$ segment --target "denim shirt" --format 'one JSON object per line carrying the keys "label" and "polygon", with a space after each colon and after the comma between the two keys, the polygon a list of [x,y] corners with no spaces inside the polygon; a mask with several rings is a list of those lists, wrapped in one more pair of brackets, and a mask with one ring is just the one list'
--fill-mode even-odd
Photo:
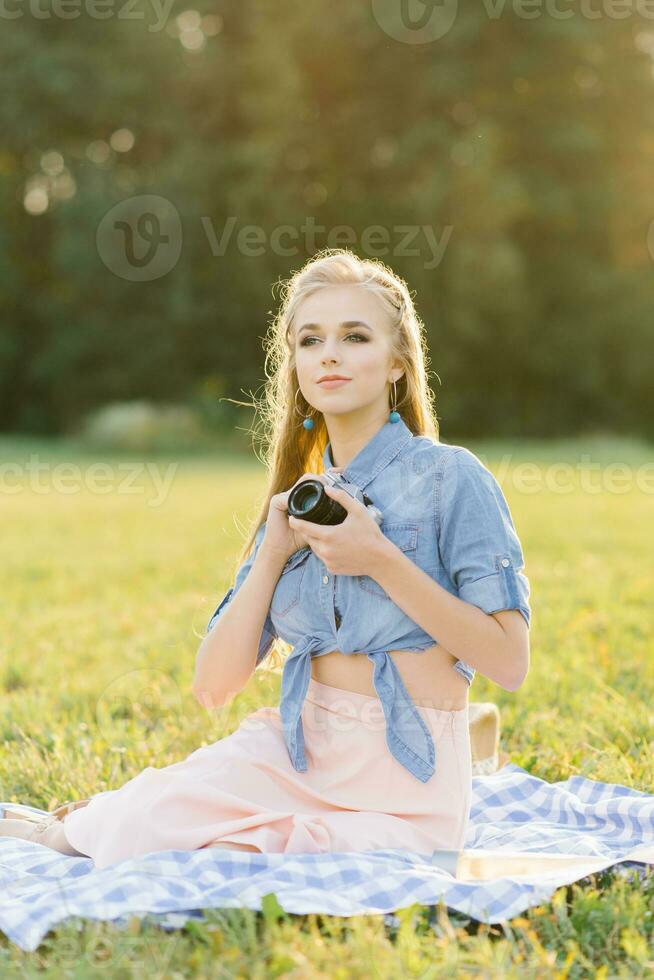
{"label": "denim shirt", "polygon": [[[398,423],[386,422],[342,471],[342,476],[365,492],[384,515],[379,529],[397,548],[445,590],[489,614],[503,609],[518,609],[530,627],[530,584],[523,571],[523,553],[507,502],[495,477],[468,448],[438,443],[428,436],[414,435],[402,419]],[[386,741],[391,754],[423,783],[435,773],[435,747],[430,732],[407,691],[389,650],[409,650],[419,653],[438,643],[438,637],[429,635],[402,610],[373,578],[366,575],[332,575],[308,545],[291,554],[278,579],[259,643],[256,665],[267,656],[277,636],[293,646],[282,671],[280,716],[291,763],[298,772],[308,770],[301,714],[311,674],[310,659],[339,649],[345,655],[364,651],[373,664],[373,684],[382,704],[386,725]],[[265,533],[265,521],[256,534],[253,550],[238,571],[234,582],[209,620],[207,632],[245,580]],[[459,659],[453,666],[470,684],[476,670]],[[322,457],[325,471],[334,465],[329,442]]]}

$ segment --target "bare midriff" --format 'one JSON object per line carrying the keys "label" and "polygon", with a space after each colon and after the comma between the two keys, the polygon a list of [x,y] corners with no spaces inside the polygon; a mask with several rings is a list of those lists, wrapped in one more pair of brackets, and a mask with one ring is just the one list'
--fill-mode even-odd
{"label": "bare midriff", "polygon": [[[388,651],[398,669],[407,690],[415,704],[445,710],[460,710],[468,706],[468,681],[453,668],[456,659],[438,643],[423,651],[393,650]],[[374,665],[365,652],[344,654],[337,650],[311,658],[311,677],[320,683],[356,693],[377,697],[372,680]]]}

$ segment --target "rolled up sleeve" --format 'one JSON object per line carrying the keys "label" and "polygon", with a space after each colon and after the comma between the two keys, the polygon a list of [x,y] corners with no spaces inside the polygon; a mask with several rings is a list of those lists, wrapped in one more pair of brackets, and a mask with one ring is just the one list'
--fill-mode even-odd
{"label": "rolled up sleeve", "polygon": [[[238,570],[232,587],[228,590],[211,616],[205,631],[209,633],[223,611],[229,604],[244,582],[254,562],[265,532],[266,521],[258,530],[255,538],[254,545],[250,554],[242,564]],[[269,653],[277,636],[268,610],[267,615],[259,642],[256,665],[262,662]]]}
{"label": "rolled up sleeve", "polygon": [[505,609],[518,609],[530,628],[531,614],[529,580],[523,572],[524,556],[508,504],[496,478],[473,453],[463,447],[455,450],[446,457],[436,486],[438,539],[441,560],[460,598],[477,606],[488,614]]}

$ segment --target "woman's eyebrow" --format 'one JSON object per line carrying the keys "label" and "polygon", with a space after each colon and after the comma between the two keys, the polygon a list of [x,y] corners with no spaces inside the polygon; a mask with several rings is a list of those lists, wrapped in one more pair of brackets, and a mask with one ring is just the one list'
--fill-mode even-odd
{"label": "woman's eyebrow", "polygon": [[[365,322],[356,320],[344,321],[339,325],[339,329],[351,329],[355,327],[362,327],[372,332],[372,328]],[[314,323],[305,323],[297,330],[297,336],[298,336],[305,331],[310,330],[320,330],[322,329],[321,325]]]}

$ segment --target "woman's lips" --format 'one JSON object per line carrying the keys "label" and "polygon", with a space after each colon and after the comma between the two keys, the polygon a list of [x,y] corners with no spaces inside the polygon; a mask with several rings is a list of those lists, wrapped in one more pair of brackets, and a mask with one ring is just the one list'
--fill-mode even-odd
{"label": "woman's lips", "polygon": [[332,380],[327,380],[318,382],[319,386],[327,389],[336,388],[348,383],[350,379],[336,379]]}

